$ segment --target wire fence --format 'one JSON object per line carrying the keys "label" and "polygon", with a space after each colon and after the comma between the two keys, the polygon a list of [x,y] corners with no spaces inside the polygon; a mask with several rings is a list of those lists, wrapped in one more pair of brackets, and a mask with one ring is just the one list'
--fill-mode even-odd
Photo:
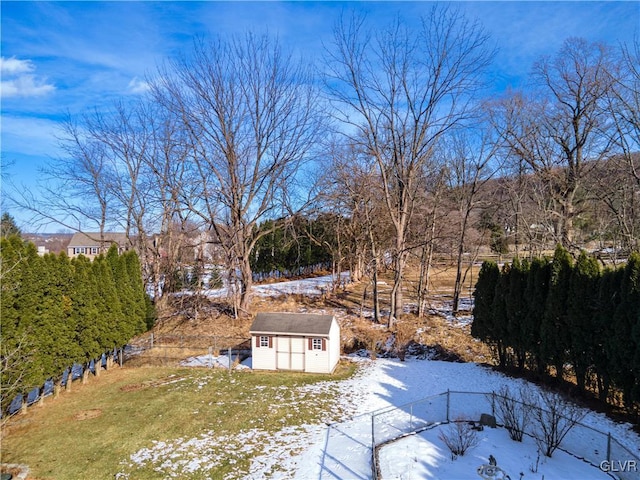
{"label": "wire fence", "polygon": [[[499,426],[504,426],[505,421],[496,405],[500,397],[507,398],[496,393],[448,391],[403,406],[372,413],[371,418],[371,447],[374,478],[378,478],[378,471],[376,459],[376,452],[379,447],[404,435],[420,431],[436,424],[442,424],[454,421],[469,421],[478,422],[482,414],[492,414]],[[622,480],[640,480],[640,456],[627,448],[608,432],[603,432],[577,421],[562,440],[559,449],[568,453]],[[535,422],[529,422],[522,433],[538,440],[543,440]],[[535,411],[549,413],[538,405],[526,404],[515,399],[508,399]],[[573,422],[573,420],[559,414],[560,421]]]}
{"label": "wire fence", "polygon": [[237,336],[191,335],[157,334],[153,333],[138,340],[125,348],[124,363],[131,366],[180,366],[223,367],[228,368],[236,361],[241,362],[251,354],[250,338]]}
{"label": "wire fence", "polygon": [[[346,422],[329,425],[321,466],[320,478],[337,478],[380,479],[380,471],[377,452],[383,446],[404,436],[455,421],[466,421],[479,422],[482,414],[489,414],[495,418],[498,426],[503,427],[505,422],[497,405],[499,394],[492,392],[470,392],[448,391],[397,407],[391,407],[355,417]],[[622,480],[640,480],[640,458],[637,452],[633,452],[609,433],[600,431],[582,423],[576,423],[559,445],[559,449],[588,463],[615,478]],[[534,438],[541,437],[533,421],[524,429],[524,434]],[[527,406],[543,412],[547,411],[536,404]],[[345,460],[345,452],[348,452],[349,458]],[[521,404],[517,399],[511,399]]]}
{"label": "wire fence", "polygon": [[100,372],[108,369],[115,365],[142,366],[183,366],[214,368],[233,368],[234,364],[247,358],[251,353],[250,340],[245,337],[230,336],[184,335],[174,335],[168,334],[160,335],[152,334],[142,337],[120,349],[114,349],[103,354],[100,358],[84,364],[75,363],[63,371],[59,377],[49,379],[42,385],[34,387],[26,392],[15,395],[5,410],[0,413],[0,418],[4,419],[20,413],[25,413],[29,407],[40,404],[48,397],[58,395],[61,390],[71,390],[72,382],[79,380],[86,381],[90,375],[99,376]]}
{"label": "wire fence", "polygon": [[117,364],[122,365],[124,357],[124,349],[114,349],[111,351],[103,353],[100,358],[84,364],[75,363],[65,369],[59,377],[46,380],[43,385],[33,387],[25,393],[20,393],[14,396],[5,411],[0,412],[0,417],[4,419],[20,413],[24,413],[28,407],[42,403],[46,397],[55,396],[63,389],[71,390],[72,382],[81,379],[85,382],[89,375],[99,376],[102,370],[106,370]]}

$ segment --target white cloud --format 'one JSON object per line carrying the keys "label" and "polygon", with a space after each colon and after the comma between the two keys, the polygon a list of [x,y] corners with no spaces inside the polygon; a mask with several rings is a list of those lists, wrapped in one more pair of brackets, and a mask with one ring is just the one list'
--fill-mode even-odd
{"label": "white cloud", "polygon": [[34,64],[29,60],[20,60],[13,57],[10,58],[0,57],[0,71],[3,77],[0,83],[0,95],[2,98],[19,97],[32,97],[45,95],[55,90],[55,86],[48,83],[46,78],[37,76],[31,73],[35,70]]}
{"label": "white cloud", "polygon": [[56,155],[60,152],[58,138],[62,132],[59,123],[53,120],[42,118],[23,116],[18,116],[7,114],[3,114],[0,120],[1,130],[2,150],[3,154],[8,153],[13,154],[17,153],[28,155],[47,157]]}
{"label": "white cloud", "polygon": [[30,60],[20,60],[13,57],[10,58],[0,57],[0,73],[3,75],[17,75],[32,72],[35,68],[33,64]]}
{"label": "white cloud", "polygon": [[150,85],[146,81],[142,80],[141,81],[138,77],[134,77],[129,83],[127,88],[129,93],[135,94],[139,94],[147,92],[150,88]]}
{"label": "white cloud", "polygon": [[27,97],[42,96],[56,89],[54,86],[45,82],[44,80],[38,80],[36,76],[32,75],[22,75],[17,78],[6,81],[2,81],[0,84],[1,97]]}

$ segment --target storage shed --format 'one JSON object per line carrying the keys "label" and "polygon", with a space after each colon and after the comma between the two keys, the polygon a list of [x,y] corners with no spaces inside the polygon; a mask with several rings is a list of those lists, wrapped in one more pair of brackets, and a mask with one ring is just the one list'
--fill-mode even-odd
{"label": "storage shed", "polygon": [[333,315],[289,313],[271,313],[258,313],[250,329],[252,345],[252,365],[255,370],[287,370],[320,373],[331,373],[335,368],[340,358],[340,326]]}

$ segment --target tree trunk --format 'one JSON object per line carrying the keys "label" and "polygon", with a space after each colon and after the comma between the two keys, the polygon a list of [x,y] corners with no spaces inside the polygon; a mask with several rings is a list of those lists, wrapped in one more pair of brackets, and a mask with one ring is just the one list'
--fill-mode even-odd
{"label": "tree trunk", "polygon": [[462,259],[464,251],[463,239],[462,238],[458,246],[458,252],[456,266],[456,278],[454,286],[454,290],[452,312],[453,315],[456,316],[458,312],[459,306],[459,302],[462,286]]}
{"label": "tree trunk", "polygon": [[397,248],[398,252],[394,261],[394,282],[391,294],[391,302],[388,326],[389,329],[393,328],[394,324],[403,315],[403,295],[402,286],[407,254],[403,250],[403,248]]}
{"label": "tree trunk", "polygon": [[378,282],[378,263],[377,256],[374,256],[373,265],[373,276],[372,280],[373,286],[373,295],[372,302],[374,322],[376,323],[380,323],[379,295]]}
{"label": "tree trunk", "polygon": [[241,278],[239,306],[238,307],[240,316],[245,317],[249,316],[250,312],[249,310],[251,301],[252,273],[252,272],[248,254],[245,258],[241,259]]}

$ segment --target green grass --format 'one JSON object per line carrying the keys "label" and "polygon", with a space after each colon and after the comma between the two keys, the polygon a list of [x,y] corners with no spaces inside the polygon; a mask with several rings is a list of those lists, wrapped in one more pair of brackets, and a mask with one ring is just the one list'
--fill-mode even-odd
{"label": "green grass", "polygon": [[[44,408],[32,407],[27,415],[12,419],[3,432],[1,449],[3,462],[27,464],[33,477],[39,479],[113,479],[116,474],[125,474],[123,478],[136,479],[181,478],[205,479],[214,478],[237,479],[249,474],[250,458],[263,454],[273,434],[288,426],[293,433],[302,425],[337,420],[340,414],[336,407],[337,387],[333,381],[350,377],[356,368],[345,364],[333,376],[291,373],[229,373],[222,370],[171,368],[141,368],[114,370],[84,386],[74,385],[74,392],[61,394],[58,399],[47,399]],[[322,389],[306,390],[302,386],[328,381]],[[162,453],[163,449],[172,453],[171,465],[161,466],[168,456]],[[194,458],[202,462],[194,469],[184,468]],[[143,460],[133,461],[130,457],[136,453],[147,453]]]}

